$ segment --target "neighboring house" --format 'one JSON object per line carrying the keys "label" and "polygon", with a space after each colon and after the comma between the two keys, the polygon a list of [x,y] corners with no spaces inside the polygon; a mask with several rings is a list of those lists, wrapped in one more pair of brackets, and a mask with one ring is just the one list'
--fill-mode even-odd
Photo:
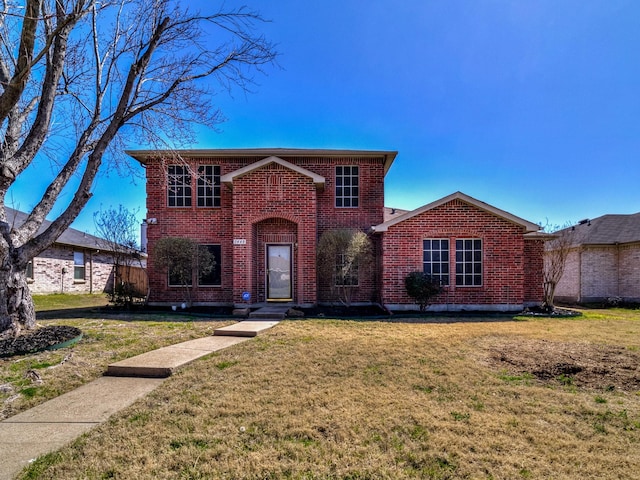
{"label": "neighboring house", "polygon": [[[203,278],[194,274],[192,296],[194,305],[243,305],[267,302],[288,302],[302,306],[333,302],[331,279],[317,278],[316,259],[318,238],[327,230],[345,227],[358,229],[370,233],[378,257],[370,271],[359,271],[357,283],[350,279],[354,303],[381,303],[394,308],[416,308],[415,304],[404,292],[404,277],[412,270],[427,270],[438,275],[447,284],[434,309],[519,310],[526,305],[539,304],[542,298],[542,263],[543,239],[535,236],[538,226],[460,193],[455,194],[411,212],[384,208],[384,178],[398,152],[390,151],[279,149],[235,149],[231,150],[137,151],[126,152],[145,166],[147,177],[147,250],[152,259],[154,242],[163,237],[189,237],[208,249],[216,258],[215,270]],[[169,304],[182,301],[184,294],[179,285],[173,285],[167,272],[158,271],[149,262],[150,304]]]}
{"label": "neighboring house", "polygon": [[[112,291],[114,281],[113,262],[111,255],[105,248],[105,241],[97,237],[69,228],[60,236],[54,244],[32,260],[28,265],[27,272],[29,287],[32,294],[69,293],[99,293]],[[10,208],[6,208],[8,219],[17,224],[21,224],[26,220],[27,214]],[[46,220],[41,229],[45,228],[51,223]]]}
{"label": "neighboring house", "polygon": [[565,269],[555,293],[555,299],[560,302],[577,303],[599,302],[615,296],[630,302],[640,302],[640,213],[624,215],[618,214],[605,215],[594,219],[581,221],[576,225],[557,233],[570,235],[570,247],[565,264]]}

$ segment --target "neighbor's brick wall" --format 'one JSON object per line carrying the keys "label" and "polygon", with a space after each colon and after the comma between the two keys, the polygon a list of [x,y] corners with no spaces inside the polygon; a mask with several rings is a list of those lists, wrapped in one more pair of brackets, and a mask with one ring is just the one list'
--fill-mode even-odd
{"label": "neighbor's brick wall", "polygon": [[562,302],[578,302],[580,298],[580,249],[573,249],[568,253],[563,274],[556,288],[555,295],[555,300]]}
{"label": "neighbor's brick wall", "polygon": [[620,271],[619,278],[620,280],[619,295],[630,301],[640,302],[640,242],[633,244],[620,246]]}
{"label": "neighbor's brick wall", "polygon": [[111,257],[100,253],[96,254],[85,250],[85,281],[74,280],[74,251],[81,250],[55,244],[33,259],[33,268],[34,276],[33,280],[29,280],[29,287],[32,294],[71,293],[101,293],[111,289],[113,281],[113,267]]}
{"label": "neighbor's brick wall", "polygon": [[[384,262],[382,283],[383,289],[382,297],[385,304],[412,304],[416,303],[405,292],[404,279],[408,273],[414,270],[423,271],[423,239],[434,238],[448,238],[450,242],[450,261],[451,283],[432,303],[437,304],[486,305],[522,305],[525,299],[525,244],[521,227],[459,200],[454,200],[391,227],[382,236]],[[455,287],[455,239],[478,238],[482,240],[483,250],[483,285],[479,287]]]}
{"label": "neighbor's brick wall", "polygon": [[[263,248],[258,245],[259,224],[273,218],[282,218],[296,226],[297,246],[295,257],[295,276],[296,302],[301,303],[315,303],[319,300],[316,285],[315,251],[318,238],[327,228],[352,227],[367,230],[372,226],[383,222],[384,190],[384,159],[353,158],[282,157],[287,161],[325,177],[325,189],[317,190],[309,178],[275,165],[260,169],[236,180],[233,189],[221,186],[221,208],[199,208],[195,206],[196,178],[192,175],[193,206],[181,208],[167,208],[167,189],[166,166],[175,163],[158,159],[147,161],[147,218],[158,218],[158,223],[147,227],[149,262],[148,269],[152,302],[174,302],[183,300],[181,288],[167,287],[167,275],[153,267],[153,245],[160,238],[167,236],[185,236],[202,243],[219,243],[222,251],[222,287],[194,287],[194,301],[212,303],[238,303],[243,290],[250,288],[254,302],[264,295],[264,278],[258,266],[264,262]],[[360,206],[356,208],[335,208],[335,165],[360,165]],[[265,158],[261,157],[201,158],[186,160],[194,172],[199,164],[221,165],[221,176]],[[375,295],[377,275],[367,275],[355,301],[369,301]],[[246,246],[233,246],[233,238],[243,238],[248,241]],[[274,185],[276,175],[283,183]],[[234,220],[233,210],[238,214]]]}
{"label": "neighbor's brick wall", "polygon": [[565,270],[556,290],[556,299],[560,301],[577,302],[599,301],[615,295],[629,301],[640,301],[640,244],[614,246],[587,246],[572,250],[569,254],[565,266]]}
{"label": "neighbor's brick wall", "polygon": [[583,247],[581,254],[581,277],[582,281],[581,292],[581,301],[592,299],[604,298],[619,295],[618,282],[618,253],[616,247]]}

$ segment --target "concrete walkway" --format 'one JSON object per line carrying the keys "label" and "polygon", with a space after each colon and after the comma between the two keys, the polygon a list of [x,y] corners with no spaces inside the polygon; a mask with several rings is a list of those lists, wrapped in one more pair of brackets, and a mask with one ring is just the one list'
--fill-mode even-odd
{"label": "concrete walkway", "polygon": [[248,321],[216,329],[213,336],[193,340],[145,353],[108,366],[107,375],[54,399],[0,422],[0,480],[12,479],[31,461],[44,454],[60,449],[87,431],[105,421],[113,414],[127,407],[156,388],[176,370],[204,356],[244,341],[276,325],[278,321],[260,322]]}

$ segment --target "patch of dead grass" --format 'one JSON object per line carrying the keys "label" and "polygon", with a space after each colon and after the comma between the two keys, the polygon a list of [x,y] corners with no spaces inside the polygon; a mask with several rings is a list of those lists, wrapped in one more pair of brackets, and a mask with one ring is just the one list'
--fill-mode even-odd
{"label": "patch of dead grass", "polygon": [[503,366],[491,362],[491,355],[505,345],[537,355],[546,355],[545,342],[566,342],[570,338],[578,345],[607,345],[634,353],[640,345],[640,314],[630,318],[564,320],[531,319],[521,321],[427,324],[331,321],[286,321],[259,337],[204,358],[167,380],[159,389],[34,468],[43,469],[40,478],[377,478],[633,478],[640,469],[640,394],[627,389],[601,390],[585,386],[510,379]]}

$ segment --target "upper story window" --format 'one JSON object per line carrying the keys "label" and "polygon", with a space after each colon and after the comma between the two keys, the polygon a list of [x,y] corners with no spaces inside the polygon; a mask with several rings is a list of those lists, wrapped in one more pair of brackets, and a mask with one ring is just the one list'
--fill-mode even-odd
{"label": "upper story window", "polygon": [[192,197],[191,176],[186,166],[180,165],[172,165],[168,167],[168,207],[191,207]]}
{"label": "upper story window", "polygon": [[336,176],[335,180],[336,184],[335,201],[335,206],[339,208],[357,208],[359,205],[359,166],[336,166]]}
{"label": "upper story window", "polygon": [[216,165],[203,165],[198,167],[197,192],[197,207],[220,207],[220,195],[221,191],[220,186],[220,166]]}
{"label": "upper story window", "polygon": [[449,285],[449,239],[425,239],[423,242],[423,272],[429,274],[440,281],[440,284],[444,286]]}
{"label": "upper story window", "polygon": [[75,251],[74,254],[74,281],[85,281],[85,257],[84,252]]}
{"label": "upper story window", "polygon": [[479,239],[456,239],[456,286],[482,286],[482,241]]}

